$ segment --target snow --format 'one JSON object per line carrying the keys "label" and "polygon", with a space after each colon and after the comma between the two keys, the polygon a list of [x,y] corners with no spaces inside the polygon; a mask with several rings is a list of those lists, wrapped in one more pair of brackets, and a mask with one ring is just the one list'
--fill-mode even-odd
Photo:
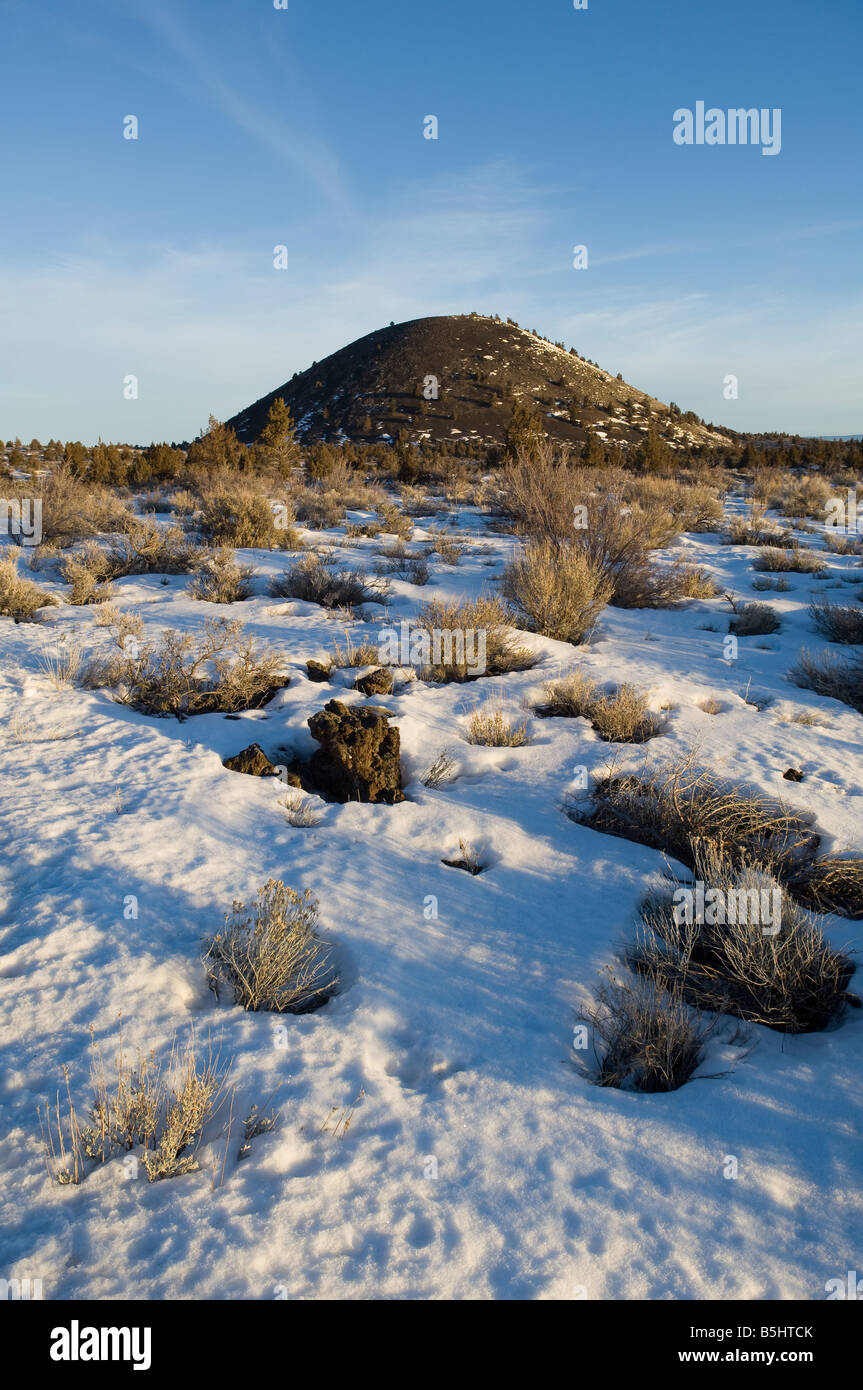
{"label": "snow", "polygon": [[[92,610],[60,606],[38,625],[2,622],[0,827],[7,850],[0,868],[0,1043],[3,1053],[0,1219],[4,1276],[42,1278],[46,1298],[351,1298],[472,1299],[823,1298],[825,1281],[859,1267],[863,1218],[859,1179],[863,1011],[853,1011],[837,1030],[790,1039],[757,1027],[751,1053],[720,1035],[696,1080],[666,1096],[596,1088],[571,1052],[574,1017],[631,927],[639,898],[665,866],[659,853],[577,826],[561,812],[581,766],[600,770],[614,751],[582,720],[536,720],[525,708],[548,680],[580,663],[599,679],[646,686],[653,709],[672,702],[665,735],[641,749],[623,748],[625,766],[695,748],[705,763],[814,815],[827,848],[862,848],[860,715],[788,684],[784,674],[803,645],[818,646],[805,606],[857,562],[830,556],[827,580],[791,573],[788,593],[755,593],[751,549],[722,546],[717,536],[685,536],[672,553],[709,567],[725,590],[771,603],[783,617],[777,635],[740,640],[737,662],[722,659],[729,607],[720,598],[656,612],[606,609],[586,649],[524,635],[542,657],[538,668],[457,687],[412,683],[373,702],[388,707],[401,732],[407,800],[398,806],[324,805],[316,828],[293,829],[280,807],[282,783],[229,773],[221,761],[256,740],[271,754],[312,749],[306,719],[333,694],[354,703],[357,693],[309,683],[304,662],[327,655],[342,626],[312,604],[273,602],[265,583],[286,561],[274,552],[240,552],[258,571],[258,597],[227,610],[188,599],[185,577],[121,579],[117,606],[141,612],[146,633],[199,627],[206,616],[236,616],[286,655],[292,680],[265,710],[177,721],[144,717],[93,691],[52,689],[39,660],[60,643],[104,644]],[[197,1173],[151,1185],[112,1159],[76,1188],[51,1184],[41,1156],[36,1110],[61,1088],[63,1063],[79,1106],[87,1096],[91,1025],[108,1058],[119,1043],[163,1055],[193,1033],[232,1062],[233,1132],[226,1147],[224,1111],[205,1134]],[[314,892],[342,974],[342,994],[303,1018],[247,1014],[206,991],[198,942],[271,876]],[[475,541],[457,569],[436,565],[425,589],[394,579],[390,601],[350,628],[353,640],[369,639],[431,597],[473,596],[493,584],[514,545],[467,508],[457,518]],[[473,747],[462,740],[467,716],[487,700],[528,721],[533,741],[520,749]],[[239,1164],[240,1121],[252,1104],[277,1106],[283,1119]],[[369,568],[376,545],[332,532],[306,539],[335,546],[345,563]],[[429,791],[418,778],[444,746],[456,760],[458,780]],[[488,868],[477,877],[442,866],[463,838],[477,845]],[[344,1138],[325,1128],[333,1107],[354,1109]],[[831,939],[854,944],[858,924],[828,918]],[[807,728],[790,720],[800,710],[821,712],[825,725]],[[739,1158],[738,1179],[723,1177],[726,1155]],[[781,780],[789,765],[805,770],[801,785]],[[138,897],[138,920],[122,915],[129,894]],[[723,706],[714,717],[697,707],[709,695]]]}

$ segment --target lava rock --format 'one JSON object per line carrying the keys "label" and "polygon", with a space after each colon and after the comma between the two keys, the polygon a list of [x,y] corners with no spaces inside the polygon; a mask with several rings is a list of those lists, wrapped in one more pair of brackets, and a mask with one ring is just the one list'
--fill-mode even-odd
{"label": "lava rock", "polygon": [[348,707],[338,700],[330,700],[324,709],[309,717],[308,724],[313,737],[320,745],[307,765],[309,784],[327,799],[339,802],[355,801],[394,804],[405,799],[401,789],[400,738],[398,729],[390,727],[386,712],[374,707]]}
{"label": "lava rock", "polygon": [[223,760],[223,766],[229,770],[258,777],[278,775],[277,767],[270,760],[257,743],[254,743],[238,754],[230,758]]}
{"label": "lava rock", "polygon": [[309,680],[316,683],[325,683],[329,681],[331,670],[331,666],[313,659],[306,662],[307,675]]}
{"label": "lava rock", "polygon": [[355,689],[368,696],[391,693],[393,688],[393,675],[391,671],[385,668],[377,668],[364,676],[357,678],[353,685]]}

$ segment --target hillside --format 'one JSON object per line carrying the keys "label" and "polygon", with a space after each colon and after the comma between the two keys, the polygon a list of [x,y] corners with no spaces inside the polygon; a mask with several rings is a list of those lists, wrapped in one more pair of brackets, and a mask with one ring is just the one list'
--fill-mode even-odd
{"label": "hillside", "polygon": [[[228,421],[243,442],[254,442],[264,425],[272,400],[282,396],[290,407],[303,442],[350,440],[367,444],[396,437],[403,430],[412,441],[469,439],[484,445],[500,442],[511,420],[513,401],[533,402],[551,436],[581,445],[590,429],[609,441],[630,445],[643,438],[651,411],[657,431],[675,445],[723,443],[728,436],[706,428],[692,415],[685,416],[568,350],[509,322],[477,315],[429,317],[392,325],[358,339],[280,385]],[[431,376],[438,378],[438,399],[423,399],[423,383]]]}

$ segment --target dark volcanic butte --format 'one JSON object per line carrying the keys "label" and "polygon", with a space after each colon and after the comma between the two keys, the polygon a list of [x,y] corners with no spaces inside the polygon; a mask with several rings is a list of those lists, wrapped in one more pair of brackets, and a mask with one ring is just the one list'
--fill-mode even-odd
{"label": "dark volcanic butte", "polygon": [[[394,439],[403,432],[411,441],[469,440],[481,445],[500,443],[511,420],[513,400],[533,403],[549,436],[583,444],[588,430],[599,432],[609,443],[633,444],[642,439],[652,410],[655,428],[672,443],[717,445],[727,436],[672,414],[667,406],[563,348],[515,325],[480,315],[426,317],[387,327],[354,341],[268,393],[227,421],[243,442],[252,443],[261,432],[273,400],[281,396],[288,405],[303,443],[351,441],[366,444]],[[437,379],[438,399],[422,398],[430,377]]]}

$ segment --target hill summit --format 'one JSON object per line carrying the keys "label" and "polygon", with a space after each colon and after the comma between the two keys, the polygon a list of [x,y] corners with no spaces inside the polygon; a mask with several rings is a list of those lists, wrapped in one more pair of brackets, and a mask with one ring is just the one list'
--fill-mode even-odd
{"label": "hill summit", "polygon": [[695,414],[660,402],[563,346],[519,327],[514,321],[471,314],[427,317],[385,327],[356,340],[276,388],[227,421],[243,442],[252,443],[260,434],[273,401],[281,396],[290,408],[301,442],[388,442],[400,437],[416,442],[465,441],[485,446],[501,443],[517,401],[533,408],[549,436],[582,445],[591,431],[610,444],[640,443],[650,422],[657,433],[676,446],[724,444],[729,436],[704,424]]}

